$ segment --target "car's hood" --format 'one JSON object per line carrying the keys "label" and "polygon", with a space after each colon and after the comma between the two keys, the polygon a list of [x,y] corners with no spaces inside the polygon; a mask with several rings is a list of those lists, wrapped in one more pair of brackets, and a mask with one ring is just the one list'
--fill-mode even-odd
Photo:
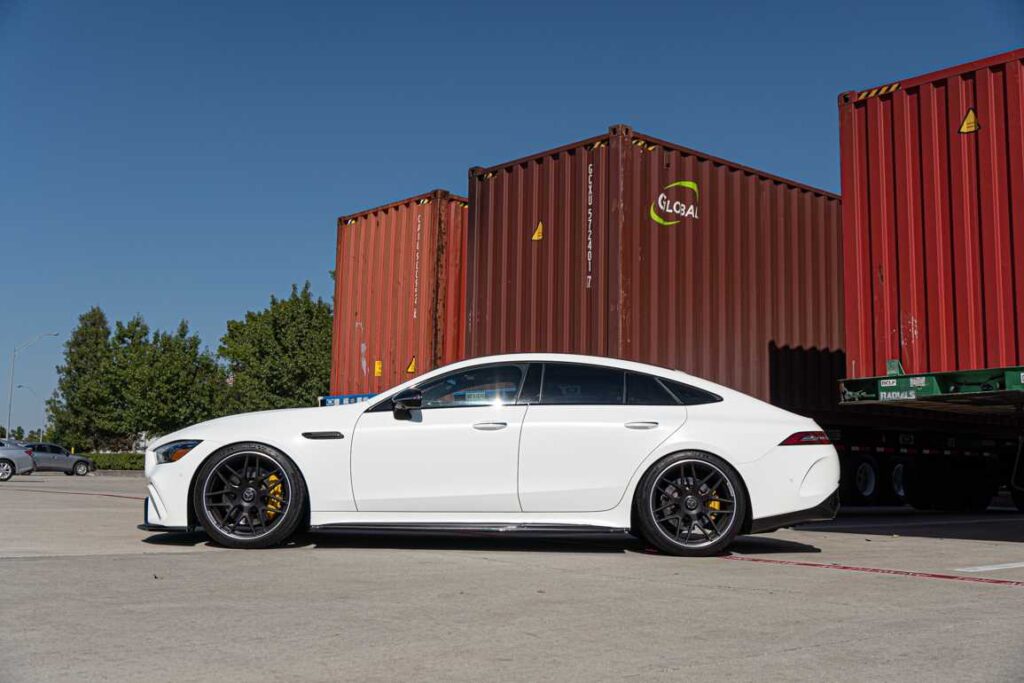
{"label": "car's hood", "polygon": [[215,419],[193,425],[164,436],[150,446],[151,449],[175,440],[190,439],[221,441],[252,440],[265,440],[273,442],[306,432],[335,431],[348,435],[358,418],[369,406],[365,403],[345,405],[264,411],[239,414]]}

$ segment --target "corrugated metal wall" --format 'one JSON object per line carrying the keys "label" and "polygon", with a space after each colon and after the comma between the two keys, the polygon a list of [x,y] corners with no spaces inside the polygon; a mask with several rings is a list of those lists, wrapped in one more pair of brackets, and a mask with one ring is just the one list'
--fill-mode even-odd
{"label": "corrugated metal wall", "polygon": [[338,219],[337,257],[331,388],[333,394],[376,393],[433,368],[464,357],[466,199],[439,190],[365,212]]}
{"label": "corrugated metal wall", "polygon": [[[841,212],[839,199],[830,194],[771,177],[635,134],[626,149],[622,256],[623,356],[677,368],[766,399],[790,395],[801,404],[825,404],[834,390],[822,398],[819,391],[797,392],[780,385],[811,378],[820,368],[819,355],[842,350]],[[682,181],[695,182],[700,194],[687,190],[678,196],[695,198],[695,217],[681,218],[678,224],[665,226],[654,223],[649,212],[660,194],[672,195],[668,185]],[[778,373],[772,377],[771,349],[790,351],[777,359]]]}
{"label": "corrugated metal wall", "polygon": [[943,71],[859,92],[844,93],[839,99],[847,286],[846,310],[848,374],[853,377],[884,374],[886,359],[900,359],[907,373],[1024,365],[1024,105],[1024,49]]}
{"label": "corrugated metal wall", "polygon": [[[842,349],[842,292],[839,200],[833,195],[642,135],[618,125],[605,135],[496,167],[470,170],[471,215],[467,355],[520,351],[562,351],[622,357],[678,368],[791,407],[834,404],[835,355]],[[659,196],[685,213],[692,206],[692,214],[679,216],[658,208]]]}

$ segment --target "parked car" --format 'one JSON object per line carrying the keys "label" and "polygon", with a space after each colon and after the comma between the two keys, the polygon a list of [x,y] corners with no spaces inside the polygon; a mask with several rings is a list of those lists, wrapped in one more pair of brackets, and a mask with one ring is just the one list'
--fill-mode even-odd
{"label": "parked car", "polygon": [[96,469],[94,462],[90,459],[81,455],[76,455],[59,445],[48,443],[33,443],[28,445],[32,450],[36,463],[37,471],[60,471],[69,476],[75,475],[83,476]]}
{"label": "parked car", "polygon": [[633,533],[670,554],[699,556],[723,552],[738,534],[766,532],[801,521],[832,519],[838,507],[839,460],[829,438],[814,421],[682,372],[623,360],[563,354],[516,354],[463,361],[426,373],[365,403],[245,414],[208,421],[163,437],[146,451],[145,471],[149,482],[143,529],[180,532],[200,526],[220,545],[245,549],[281,544],[307,522],[314,528],[367,528],[473,532],[549,531]]}
{"label": "parked car", "polygon": [[22,475],[31,473],[36,470],[36,465],[31,448],[11,439],[0,439],[0,482],[7,481],[16,474]]}

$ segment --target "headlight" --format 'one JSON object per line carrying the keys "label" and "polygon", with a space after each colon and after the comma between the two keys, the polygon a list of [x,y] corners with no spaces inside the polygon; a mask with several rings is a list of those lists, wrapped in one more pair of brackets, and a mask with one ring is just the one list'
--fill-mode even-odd
{"label": "headlight", "polygon": [[202,442],[199,440],[183,440],[168,443],[159,447],[154,450],[158,463],[166,463],[178,461],[194,448]]}

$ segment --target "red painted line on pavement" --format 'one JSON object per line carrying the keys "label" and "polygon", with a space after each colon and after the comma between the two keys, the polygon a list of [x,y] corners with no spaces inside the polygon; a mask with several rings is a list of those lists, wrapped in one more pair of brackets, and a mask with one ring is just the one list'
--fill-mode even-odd
{"label": "red painted line on pavement", "polygon": [[41,489],[17,488],[9,486],[1,486],[0,490],[8,489],[9,490],[27,492],[37,492],[68,495],[93,496],[119,498],[135,500],[145,500],[144,496],[134,496],[118,494],[95,492],[76,492],[55,490]]}
{"label": "red painted line on pavement", "polygon": [[734,555],[728,555],[721,558],[727,560],[816,568],[888,575],[918,578],[938,579],[965,582],[993,584],[1020,587],[1024,587],[1024,581],[933,573],[891,569],[820,563],[801,561],[758,558]]}

